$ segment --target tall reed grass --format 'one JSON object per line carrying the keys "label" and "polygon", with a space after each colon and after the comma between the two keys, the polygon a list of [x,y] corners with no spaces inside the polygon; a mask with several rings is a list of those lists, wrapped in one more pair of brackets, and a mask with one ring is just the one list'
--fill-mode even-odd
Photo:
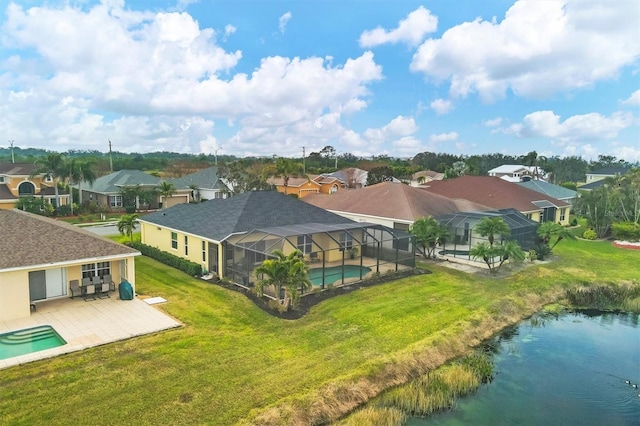
{"label": "tall reed grass", "polygon": [[341,426],[402,426],[407,418],[404,412],[396,408],[388,407],[367,407],[357,411],[344,420],[337,424]]}
{"label": "tall reed grass", "polygon": [[602,309],[621,309],[632,312],[640,312],[640,286],[634,285],[623,285],[617,286],[612,285],[608,286],[581,287],[568,289],[566,292],[566,297],[571,304],[577,307],[588,307]]}

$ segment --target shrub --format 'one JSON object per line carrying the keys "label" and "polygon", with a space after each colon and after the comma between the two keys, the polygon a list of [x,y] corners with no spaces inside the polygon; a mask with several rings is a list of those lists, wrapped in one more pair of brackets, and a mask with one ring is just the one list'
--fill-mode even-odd
{"label": "shrub", "polygon": [[57,208],[57,214],[61,216],[70,216],[71,214],[71,206],[69,205],[62,205]]}
{"label": "shrub", "polygon": [[578,225],[578,221],[575,217],[571,219],[570,225],[572,226],[576,226]]}
{"label": "shrub", "polygon": [[529,252],[533,251],[536,255],[536,259],[541,261],[545,259],[550,253],[551,255],[551,250],[548,244],[543,243],[539,243],[533,247]]}
{"label": "shrub", "polygon": [[163,251],[151,246],[136,242],[133,242],[132,247],[140,251],[144,255],[150,257],[167,265],[183,271],[192,276],[202,276],[202,267],[201,265],[171,254]]}
{"label": "shrub", "polygon": [[583,238],[589,240],[595,240],[597,236],[597,235],[595,231],[591,229],[586,229],[583,234]]}
{"label": "shrub", "polygon": [[135,213],[136,209],[136,207],[134,206],[127,206],[125,207],[125,211],[127,214],[131,214]]}
{"label": "shrub", "polygon": [[611,229],[613,235],[617,240],[634,241],[640,241],[640,224],[633,222],[620,222],[612,224]]}

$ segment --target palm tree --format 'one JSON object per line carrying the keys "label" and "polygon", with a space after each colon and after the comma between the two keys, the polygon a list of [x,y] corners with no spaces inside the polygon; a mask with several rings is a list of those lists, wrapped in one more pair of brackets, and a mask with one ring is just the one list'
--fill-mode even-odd
{"label": "palm tree", "polygon": [[483,237],[488,237],[489,244],[492,248],[494,245],[495,236],[503,237],[510,234],[510,229],[507,223],[500,217],[488,218],[490,217],[484,217],[474,228],[475,232],[476,232]]}
{"label": "palm tree", "polygon": [[138,215],[134,213],[132,214],[127,214],[123,215],[117,223],[117,227],[120,234],[129,236],[131,244],[133,244],[133,233],[138,223]]}
{"label": "palm tree", "polygon": [[[96,165],[96,162],[91,160],[81,161],[72,158],[68,165],[68,178],[71,184],[75,183],[78,185],[79,203],[82,204],[82,187],[81,189],[82,182],[87,182],[92,185],[96,180],[96,176],[92,168]],[[71,213],[73,216],[73,189],[70,190],[71,198],[70,200],[71,204]]]}
{"label": "palm tree", "polygon": [[423,255],[424,258],[431,257],[434,253],[436,245],[442,242],[449,235],[447,227],[440,225],[437,220],[431,217],[425,217],[415,221],[410,227],[409,232],[415,236],[415,241]]}
{"label": "palm tree", "polygon": [[167,199],[176,193],[176,189],[174,185],[168,181],[164,181],[159,185],[158,190],[161,195],[162,195],[163,199],[163,209],[167,209]]}
{"label": "palm tree", "polygon": [[31,173],[31,177],[38,175],[44,175],[50,177],[54,184],[54,189],[56,204],[56,209],[60,207],[60,199],[57,180],[61,178],[65,178],[68,174],[64,155],[60,153],[51,153],[35,161],[36,169]]}
{"label": "palm tree", "polygon": [[266,174],[274,177],[283,179],[284,192],[286,195],[289,179],[292,177],[299,177],[302,173],[302,168],[301,164],[295,162],[291,159],[285,158],[277,158],[276,163],[267,167]]}
{"label": "palm tree", "polygon": [[498,256],[496,249],[486,242],[483,242],[478,244],[470,249],[470,255],[473,259],[482,258],[487,265],[491,273],[494,269],[494,257]]}
{"label": "palm tree", "polygon": [[[507,241],[502,245],[494,247],[485,242],[478,244],[470,249],[470,255],[475,259],[482,258],[489,268],[490,273],[496,273],[507,260],[522,262],[525,258],[525,253],[515,241]],[[500,262],[496,267],[495,260],[496,257],[500,257]]]}
{"label": "palm tree", "polygon": [[191,189],[192,193],[191,193],[193,200],[195,203],[199,203],[200,201],[200,193],[197,185],[193,184],[192,184],[188,186]]}
{"label": "palm tree", "polygon": [[543,243],[549,246],[552,238],[556,238],[556,240],[550,248],[552,250],[561,240],[566,239],[576,239],[575,235],[566,228],[557,223],[553,222],[544,222],[537,228],[537,233]]}
{"label": "palm tree", "polygon": [[[303,259],[302,252],[296,250],[286,255],[281,250],[277,250],[272,253],[275,258],[265,260],[259,267],[255,269],[255,274],[264,276],[259,279],[255,287],[258,294],[262,296],[266,287],[274,286],[275,296],[278,303],[286,309],[289,307],[289,300],[294,307],[300,297],[298,289],[306,290],[312,288],[312,284],[308,277],[308,268]],[[285,293],[284,298],[280,299],[281,293],[284,288]]]}

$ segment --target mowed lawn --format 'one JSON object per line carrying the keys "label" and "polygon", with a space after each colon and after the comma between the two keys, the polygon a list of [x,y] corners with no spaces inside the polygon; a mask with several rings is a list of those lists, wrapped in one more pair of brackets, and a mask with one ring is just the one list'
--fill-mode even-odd
{"label": "mowed lawn", "polygon": [[184,327],[0,371],[0,424],[234,424],[259,410],[287,399],[312,394],[329,382],[370,374],[386,360],[418,346],[424,346],[445,333],[455,334],[461,326],[494,312],[503,298],[516,299],[530,293],[539,294],[578,284],[637,282],[640,276],[640,252],[615,248],[607,242],[563,241],[554,249],[558,259],[553,263],[531,266],[502,279],[472,275],[429,264],[433,272],[364,289],[323,302],[302,319],[294,321],[279,320],[260,310],[241,294],[211,285],[144,257],[136,258],[137,293],[166,298],[169,302],[158,307],[183,322]]}

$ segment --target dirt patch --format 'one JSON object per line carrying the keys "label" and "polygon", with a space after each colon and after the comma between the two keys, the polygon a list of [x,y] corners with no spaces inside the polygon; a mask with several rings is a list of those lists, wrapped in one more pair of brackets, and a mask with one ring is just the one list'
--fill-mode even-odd
{"label": "dirt patch", "polygon": [[323,301],[336,296],[347,294],[356,290],[373,286],[407,277],[431,273],[431,271],[417,268],[388,275],[384,275],[374,278],[358,282],[346,284],[342,286],[330,288],[321,291],[303,294],[300,300],[297,307],[285,312],[280,312],[270,307],[268,298],[259,296],[251,291],[235,285],[221,281],[205,280],[210,283],[224,288],[242,293],[258,307],[273,316],[284,319],[293,320],[301,318],[308,313],[310,308]]}

